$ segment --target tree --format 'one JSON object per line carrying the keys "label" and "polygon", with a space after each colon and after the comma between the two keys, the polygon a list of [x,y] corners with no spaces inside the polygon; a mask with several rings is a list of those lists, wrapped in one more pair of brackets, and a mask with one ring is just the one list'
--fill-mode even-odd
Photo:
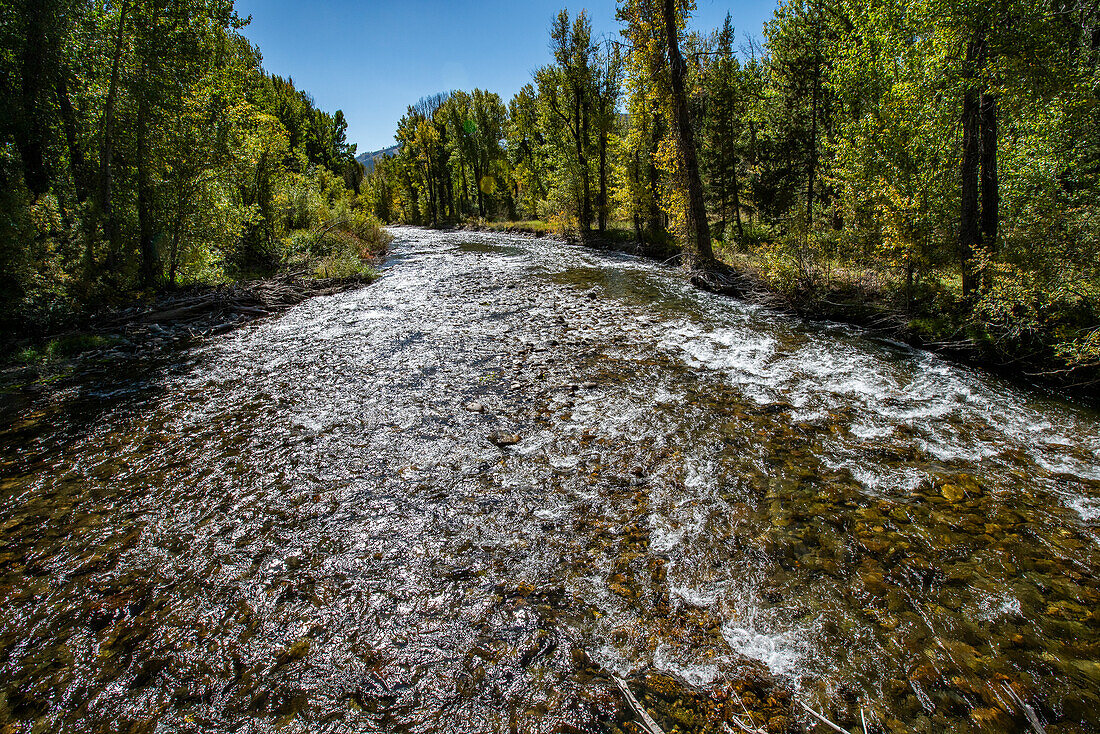
{"label": "tree", "polygon": [[742,169],[745,157],[744,120],[746,114],[745,93],[741,90],[742,74],[739,62],[732,51],[734,34],[731,17],[727,14],[723,27],[718,34],[713,59],[706,67],[704,81],[708,110],[703,120],[703,136],[700,152],[707,190],[717,212],[720,236],[724,237],[727,223],[732,219],[736,226],[739,240],[744,238],[742,215],[741,188]]}
{"label": "tree", "polygon": [[556,63],[536,71],[540,99],[544,107],[542,124],[554,159],[554,185],[552,195],[569,210],[582,233],[590,232],[593,217],[591,157],[593,148],[591,135],[593,110],[599,92],[595,66],[596,48],[592,41],[591,26],[584,10],[571,23],[567,10],[562,10],[553,22],[551,30],[551,49]]}
{"label": "tree", "polygon": [[709,266],[713,259],[703,188],[686,85],[687,69],[680,47],[680,38],[687,15],[694,7],[692,0],[627,0],[620,6],[620,19],[627,24],[623,32],[636,58],[631,72],[644,80],[635,83],[635,88],[659,90],[655,97],[665,100],[662,110],[674,137],[674,155],[665,157],[666,165],[678,194],[666,199],[666,205],[682,216],[682,239],[685,267],[691,270]]}
{"label": "tree", "polygon": [[538,95],[533,85],[527,83],[513,98],[509,104],[506,138],[509,160],[513,173],[513,198],[524,215],[531,218],[539,218],[541,205],[548,196],[547,182],[546,139],[539,124],[539,103]]}

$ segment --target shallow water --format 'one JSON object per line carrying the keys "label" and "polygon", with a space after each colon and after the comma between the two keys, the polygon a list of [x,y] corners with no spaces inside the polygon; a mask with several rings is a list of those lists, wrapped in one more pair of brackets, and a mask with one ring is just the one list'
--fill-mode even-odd
{"label": "shallow water", "polygon": [[[712,689],[757,670],[845,727],[893,731],[1026,731],[1029,712],[1052,732],[1100,732],[1100,422],[1096,414],[840,325],[811,324],[692,289],[680,273],[646,261],[510,236],[399,229],[384,277],[370,288],[322,298],[171,354],[93,365],[29,402],[2,436],[0,495],[0,731],[602,731],[623,717],[614,691],[585,658],[621,675],[653,670]],[[503,450],[485,438],[497,429],[523,439]],[[798,717],[778,717],[768,730],[802,727]]]}

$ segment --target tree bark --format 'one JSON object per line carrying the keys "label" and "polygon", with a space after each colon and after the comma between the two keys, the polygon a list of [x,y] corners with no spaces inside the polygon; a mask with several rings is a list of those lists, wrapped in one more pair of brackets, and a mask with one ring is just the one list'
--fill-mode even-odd
{"label": "tree bark", "polygon": [[808,166],[807,201],[807,225],[811,230],[813,226],[813,219],[815,192],[815,185],[818,161],[818,113],[820,89],[820,67],[815,65],[811,107],[812,121],[811,119],[810,152]]}
{"label": "tree bark", "polygon": [[77,119],[76,112],[69,97],[68,82],[68,70],[63,70],[58,77],[56,85],[56,94],[69,155],[70,165],[77,199],[82,203],[86,201],[90,195],[87,174],[87,165],[85,156],[78,137]]}
{"label": "tree bark", "polygon": [[601,125],[599,144],[599,180],[598,225],[599,232],[603,233],[606,231],[608,210],[608,191],[607,158],[608,133],[605,125]]}
{"label": "tree bark", "polygon": [[981,129],[981,204],[982,208],[981,239],[983,245],[992,253],[997,252],[998,240],[1000,198],[999,191],[997,96],[984,92],[980,99]]}
{"label": "tree bark", "polygon": [[176,210],[175,220],[173,226],[169,260],[169,284],[174,289],[176,285],[179,257],[179,248],[181,240],[184,218],[184,212],[185,198],[183,184],[177,185]]}
{"label": "tree bark", "polygon": [[975,78],[984,53],[984,35],[979,31],[968,44],[966,59],[966,74],[968,86],[964,92],[962,116],[963,147],[961,169],[959,252],[962,275],[962,288],[964,297],[970,297],[976,288],[975,253],[981,242],[980,204],[979,200],[981,156],[981,125],[980,92]]}
{"label": "tree bark", "polygon": [[733,179],[732,186],[734,213],[738,233],[739,241],[743,242],[744,238],[739,188],[739,180],[737,172],[737,166],[738,162],[736,159],[733,164],[732,175]]}
{"label": "tree bark", "polygon": [[581,230],[586,233],[591,230],[592,214],[591,185],[587,153],[588,129],[589,120],[587,106],[583,100],[582,91],[576,89],[579,128],[579,133],[576,139],[579,166],[581,170],[582,184],[582,195]]}
{"label": "tree bark", "polygon": [[48,44],[45,37],[46,26],[50,19],[50,4],[37,0],[30,0],[26,4],[26,38],[20,61],[20,104],[14,129],[16,145],[22,161],[24,181],[31,194],[36,197],[49,190],[50,179],[45,160],[47,122],[42,105],[42,95],[49,87],[47,75],[47,62]]}
{"label": "tree bark", "polygon": [[[154,43],[159,42],[146,33],[141,48],[140,74],[137,87],[138,107],[136,124],[137,132],[137,196],[141,261],[140,272],[142,288],[153,288],[160,273],[160,265],[155,245],[156,237],[153,207],[155,197],[150,169],[151,157],[149,142],[151,109],[149,73],[151,67],[157,63]],[[154,3],[150,26],[156,27],[160,6]]]}
{"label": "tree bark", "polygon": [[697,154],[685,87],[686,68],[679,46],[676,0],[664,0],[663,9],[672,91],[672,101],[675,114],[676,131],[683,163],[688,197],[688,238],[684,252],[685,267],[695,270],[713,260],[710,235]]}
{"label": "tree bark", "polygon": [[158,267],[155,245],[155,237],[152,207],[153,203],[153,195],[150,171],[148,136],[149,114],[149,104],[142,90],[137,115],[137,194],[141,263],[140,267],[141,283],[143,288],[150,288],[155,285]]}
{"label": "tree bark", "polygon": [[[122,54],[125,38],[125,27],[130,4],[124,0],[121,6],[112,62],[112,69],[104,111],[101,133],[101,143],[99,167],[98,215],[104,225],[105,233],[113,249],[117,249],[120,234],[112,205],[111,190],[112,186],[111,171],[113,152],[114,124],[114,108],[118,90]],[[88,269],[94,268],[94,256],[92,250],[92,239],[90,236],[86,256]]]}
{"label": "tree bark", "polygon": [[661,125],[661,117],[658,113],[654,112],[652,120],[653,124],[650,139],[650,146],[646,160],[647,181],[649,193],[648,200],[648,226],[651,236],[655,241],[661,232],[661,213],[657,198],[660,182],[660,172],[655,162],[659,147],[659,143],[662,136]]}
{"label": "tree bark", "polygon": [[481,182],[483,175],[480,165],[475,165],[473,173],[474,173],[474,184],[476,191],[476,195],[479,217],[485,218],[486,212],[484,202],[484,196]]}

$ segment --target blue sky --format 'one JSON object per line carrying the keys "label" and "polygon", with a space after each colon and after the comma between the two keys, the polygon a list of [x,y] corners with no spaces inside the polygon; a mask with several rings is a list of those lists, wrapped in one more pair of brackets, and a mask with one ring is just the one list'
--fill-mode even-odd
{"label": "blue sky", "polygon": [[[618,34],[614,0],[484,0],[470,3],[453,0],[312,0],[236,0],[239,14],[253,16],[243,33],[262,50],[267,70],[294,79],[297,86],[308,91],[324,110],[343,109],[349,123],[349,141],[359,144],[359,152],[391,146],[396,124],[409,105],[424,96],[441,91],[479,87],[497,92],[506,101],[531,79],[533,70],[549,62],[548,31],[551,18],[564,6],[573,14],[587,8],[596,34]],[[730,11],[740,42],[746,32],[759,36],[763,23],[773,15],[776,0],[699,0],[692,28],[708,30],[719,26]]]}

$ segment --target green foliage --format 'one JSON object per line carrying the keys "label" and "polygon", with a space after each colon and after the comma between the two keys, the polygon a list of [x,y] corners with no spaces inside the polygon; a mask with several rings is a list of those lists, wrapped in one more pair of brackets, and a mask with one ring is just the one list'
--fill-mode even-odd
{"label": "green foliage", "polygon": [[40,345],[25,347],[16,353],[14,361],[28,365],[33,365],[47,363],[69,358],[88,351],[107,348],[117,343],[117,338],[85,334],[75,334],[51,339]]}
{"label": "green foliage", "polygon": [[162,287],[262,274],[282,265],[282,242],[297,229],[313,229],[340,201],[351,200],[362,179],[342,114],[323,112],[289,80],[264,73],[258,52],[238,33],[243,25],[230,0],[124,0],[99,4],[74,0],[15,0],[0,4],[0,95],[6,102],[0,132],[0,326],[7,331],[55,328],[77,313]]}

